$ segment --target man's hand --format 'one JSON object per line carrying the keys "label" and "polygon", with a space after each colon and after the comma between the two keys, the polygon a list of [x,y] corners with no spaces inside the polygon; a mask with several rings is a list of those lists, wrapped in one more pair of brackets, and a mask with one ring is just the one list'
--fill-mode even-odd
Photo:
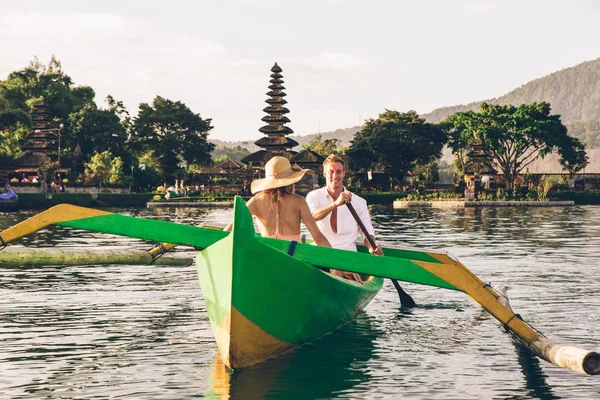
{"label": "man's hand", "polygon": [[382,248],[379,246],[378,246],[374,249],[373,250],[370,246],[369,248],[369,252],[374,255],[381,256],[385,255],[384,254]]}
{"label": "man's hand", "polygon": [[335,207],[339,207],[345,204],[350,202],[352,197],[352,193],[347,191],[343,191],[334,202]]}
{"label": "man's hand", "polygon": [[349,279],[347,280],[352,280],[356,281],[360,283],[363,283],[363,281],[360,274],[357,273],[347,272],[344,271],[343,274],[344,278]]}

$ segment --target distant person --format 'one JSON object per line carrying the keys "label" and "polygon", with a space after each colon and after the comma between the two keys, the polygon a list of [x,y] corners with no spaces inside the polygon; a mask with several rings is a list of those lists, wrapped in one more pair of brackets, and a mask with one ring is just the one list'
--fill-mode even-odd
{"label": "distant person", "polygon": [[[334,248],[357,251],[356,242],[357,238],[363,235],[358,224],[347,207],[341,207],[351,202],[370,236],[375,243],[374,231],[368,209],[366,200],[346,190],[342,183],[345,176],[345,167],[343,159],[333,154],[326,158],[323,164],[323,173],[326,179],[326,186],[312,191],[308,194],[306,200],[319,228],[327,238]],[[359,281],[363,281],[359,274],[339,271],[331,271],[336,275]],[[383,255],[382,249],[378,246],[374,249],[370,248],[367,238],[363,238],[365,245],[372,254]]]}
{"label": "distant person", "polygon": [[[302,169],[296,165],[292,166],[286,157],[276,156],[269,160],[265,166],[265,178],[254,180],[251,185],[251,192],[256,195],[247,202],[247,207],[256,218],[259,231],[263,237],[269,237],[286,240],[301,241],[300,225],[303,221],[318,246],[331,247],[329,242],[319,229],[304,198],[293,193],[295,183],[301,180],[306,173],[313,174],[310,169]],[[232,227],[232,222],[224,229],[229,232]]]}

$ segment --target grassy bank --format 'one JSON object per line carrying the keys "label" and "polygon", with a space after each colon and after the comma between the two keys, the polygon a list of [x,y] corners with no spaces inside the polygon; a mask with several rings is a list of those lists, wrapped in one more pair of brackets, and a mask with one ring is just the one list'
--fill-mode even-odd
{"label": "grassy bank", "polygon": [[53,206],[64,203],[86,207],[96,208],[109,207],[145,207],[147,202],[151,200],[153,195],[152,193],[105,194],[98,194],[97,196],[87,193],[54,193],[50,195],[43,193],[23,193],[19,195],[19,209],[46,209]]}

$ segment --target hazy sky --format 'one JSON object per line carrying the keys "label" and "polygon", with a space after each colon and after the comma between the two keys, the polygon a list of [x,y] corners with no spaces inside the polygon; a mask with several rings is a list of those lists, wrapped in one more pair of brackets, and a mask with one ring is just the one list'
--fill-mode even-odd
{"label": "hazy sky", "polygon": [[257,130],[262,124],[270,69],[276,60],[283,70],[292,130],[301,135],[351,127],[388,109],[426,113],[438,107],[462,104],[499,96],[531,80],[600,56],[600,2],[592,0],[537,1],[449,0],[172,0],[168,1],[0,0],[0,79],[5,79],[10,72],[24,68],[35,55],[46,65],[54,53],[76,85],[88,85],[95,88],[99,106],[109,94],[124,102],[130,113],[136,114],[140,102],[151,102],[156,95],[183,102],[204,118],[212,118],[215,127],[209,137],[222,140],[256,140],[263,136]]}

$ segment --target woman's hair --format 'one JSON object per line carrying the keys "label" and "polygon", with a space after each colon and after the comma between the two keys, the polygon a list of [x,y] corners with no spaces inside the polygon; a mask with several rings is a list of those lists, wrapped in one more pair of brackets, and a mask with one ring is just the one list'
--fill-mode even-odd
{"label": "woman's hair", "polygon": [[269,199],[272,209],[277,212],[279,211],[278,208],[279,201],[287,194],[294,193],[295,184],[291,184],[291,185],[269,189],[262,191],[263,195]]}

